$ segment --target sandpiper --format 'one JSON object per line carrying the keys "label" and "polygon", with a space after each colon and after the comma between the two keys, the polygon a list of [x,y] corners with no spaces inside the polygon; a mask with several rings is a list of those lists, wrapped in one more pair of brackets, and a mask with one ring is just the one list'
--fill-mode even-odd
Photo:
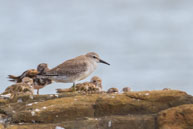
{"label": "sandpiper", "polygon": [[34,91],[33,86],[33,81],[32,79],[28,77],[24,77],[22,80],[22,82],[14,84],[6,88],[4,92],[1,94],[0,95],[1,97],[8,98],[12,99],[18,96],[19,95],[33,95],[33,89]]}
{"label": "sandpiper", "polygon": [[108,93],[118,93],[119,92],[117,88],[109,88],[107,92]]}
{"label": "sandpiper", "polygon": [[[39,89],[40,89],[46,86],[47,85],[51,84],[52,82],[53,81],[47,78],[38,78],[37,75],[34,79],[33,77],[34,85],[34,89],[38,90],[37,91],[38,96],[39,94]],[[38,65],[37,68],[38,73],[39,71],[38,75],[42,75],[46,74],[46,73],[49,69],[47,64],[46,63],[42,63]]]}
{"label": "sandpiper", "polygon": [[99,88],[100,92],[102,89],[102,79],[100,77],[96,76],[95,76],[93,77],[92,77],[90,82],[94,84],[95,86]]}
{"label": "sandpiper", "polygon": [[131,90],[131,88],[127,87],[124,87],[122,90],[124,93],[132,91]]}
{"label": "sandpiper", "polygon": [[46,63],[42,63],[37,66],[37,70],[35,69],[25,70],[27,71],[23,72],[20,76],[8,75],[8,78],[12,80],[9,81],[13,81],[19,83],[23,81],[21,80],[25,77],[28,77],[32,79],[33,79],[33,83],[34,89],[37,89],[37,94],[39,94],[39,89],[40,89],[46,86],[47,85],[52,83],[52,81],[50,79],[46,78],[38,78],[37,75],[44,75],[49,69],[47,64]]}
{"label": "sandpiper", "polygon": [[164,91],[168,90],[171,90],[171,88],[165,88],[161,90],[166,90]]}
{"label": "sandpiper", "polygon": [[92,72],[94,72],[97,67],[97,63],[103,63],[109,65],[111,65],[110,64],[106,62],[101,59],[100,59],[98,54],[94,52],[90,52],[88,53],[74,58],[66,61],[52,69],[51,69],[43,76],[50,79],[56,82],[71,83],[73,83],[73,87],[75,87],[75,83],[78,81],[82,80],[89,76]]}
{"label": "sandpiper", "polygon": [[49,72],[48,64],[44,63],[42,63],[37,66],[37,70],[39,73],[40,74],[45,74],[48,70]]}
{"label": "sandpiper", "polygon": [[[92,92],[101,91],[102,89],[102,79],[101,79],[97,76],[95,76],[91,78],[90,82],[88,82],[80,83],[76,84],[75,91],[79,91],[90,92],[90,91]],[[69,92],[73,92],[73,90],[74,92],[73,87],[65,89],[56,89],[57,91],[57,93]]]}

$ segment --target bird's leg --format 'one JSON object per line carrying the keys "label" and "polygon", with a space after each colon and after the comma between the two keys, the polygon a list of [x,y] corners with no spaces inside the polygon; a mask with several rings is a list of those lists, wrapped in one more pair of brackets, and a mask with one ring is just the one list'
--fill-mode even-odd
{"label": "bird's leg", "polygon": [[73,86],[72,87],[73,91],[75,91],[75,86],[76,86],[75,82],[73,82]]}
{"label": "bird's leg", "polygon": [[39,95],[39,89],[37,89],[37,95]]}

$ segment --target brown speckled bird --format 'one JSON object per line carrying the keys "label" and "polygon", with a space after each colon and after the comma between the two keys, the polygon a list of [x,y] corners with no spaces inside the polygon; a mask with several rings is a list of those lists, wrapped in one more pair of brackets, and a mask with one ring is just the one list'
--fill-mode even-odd
{"label": "brown speckled bird", "polygon": [[[98,78],[100,77],[95,76],[91,78],[90,82],[88,82],[80,83],[76,84],[75,89],[75,91],[92,92],[94,92],[101,91],[102,89],[102,79]],[[57,91],[57,93],[69,92],[73,92],[74,90],[72,86],[71,88],[63,89],[56,89]]]}
{"label": "brown speckled bird", "polygon": [[127,87],[125,87],[121,90],[126,93],[126,92],[130,92],[131,90],[131,88]]}
{"label": "brown speckled bird", "polygon": [[107,93],[118,93],[119,92],[117,88],[112,88],[108,89]]}
{"label": "brown speckled bird", "polygon": [[28,77],[24,77],[22,80],[22,82],[14,84],[6,88],[4,92],[1,94],[0,95],[2,97],[8,98],[12,99],[20,95],[33,95],[34,88],[33,87],[33,81],[32,79]]}
{"label": "brown speckled bird", "polygon": [[46,78],[39,78],[36,76],[40,75],[44,75],[49,69],[47,64],[46,63],[42,63],[37,66],[37,70],[35,69],[31,69],[24,72],[19,76],[9,75],[8,76],[9,79],[12,79],[9,81],[13,81],[19,83],[23,81],[21,80],[25,77],[28,77],[32,79],[33,79],[33,83],[34,89],[37,89],[37,94],[39,94],[39,89],[40,89],[46,86],[47,85],[52,83],[52,81],[50,79]]}
{"label": "brown speckled bird", "polygon": [[162,90],[166,91],[167,90],[172,90],[169,88],[165,88]]}
{"label": "brown speckled bird", "polygon": [[[34,89],[37,89],[37,94],[39,94],[39,89],[40,89],[46,86],[47,85],[51,84],[52,82],[53,81],[47,78],[38,78],[37,76],[33,79],[34,81]],[[46,63],[42,63],[38,65],[37,68],[38,73],[39,71],[38,75],[42,75],[46,74],[46,73],[49,69],[47,64]]]}
{"label": "brown speckled bird", "polygon": [[91,78],[90,82],[94,84],[95,84],[96,87],[99,87],[100,91],[102,90],[102,79],[100,77],[96,76],[95,76]]}

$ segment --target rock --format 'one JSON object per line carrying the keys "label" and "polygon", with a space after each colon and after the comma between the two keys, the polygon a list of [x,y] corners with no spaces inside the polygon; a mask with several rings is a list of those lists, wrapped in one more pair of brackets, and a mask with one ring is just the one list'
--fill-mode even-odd
{"label": "rock", "polygon": [[[189,111],[191,107],[185,108],[181,108],[184,106],[193,104],[193,97],[184,92],[175,90],[161,90],[159,91],[151,91],[131,92],[120,94],[112,94],[102,93],[88,94],[76,93],[76,92],[51,95],[36,95],[31,98],[28,96],[21,96],[11,101],[7,100],[0,102],[0,113],[4,115],[7,119],[4,125],[11,129],[32,129],[36,128],[41,129],[47,128],[49,127],[55,129],[57,126],[62,128],[69,129],[104,129],[108,128],[115,129],[158,129],[160,126],[160,129],[167,129],[166,127],[171,124],[163,119],[170,119],[166,114],[166,118],[162,117],[162,112],[169,111],[174,108],[183,112]],[[188,127],[192,125],[188,123],[184,123]],[[191,117],[187,117],[186,119],[191,121]],[[21,100],[18,103],[18,99]]]}
{"label": "rock", "polygon": [[158,121],[159,129],[193,129],[193,104],[185,104],[187,105],[183,105],[176,107],[175,107],[162,111],[158,114],[158,119],[157,117]]}
{"label": "rock", "polygon": [[95,109],[95,114],[96,116],[115,115],[136,114],[149,114],[156,113],[162,110],[172,107],[184,104],[189,104],[193,103],[193,97],[188,95],[185,92],[172,90],[170,91],[152,91],[134,92],[130,92],[123,94],[119,94],[115,95],[115,94],[104,95],[98,98],[96,102]]}
{"label": "rock", "polygon": [[0,129],[5,129],[3,124],[0,123]]}
{"label": "rock", "polygon": [[49,124],[36,124],[18,125],[11,125],[6,129],[47,129],[48,127],[51,129],[109,129],[107,128],[114,129],[154,129],[155,124],[154,120],[154,116],[150,115],[134,116],[128,115],[126,116],[110,116],[98,118],[88,118],[84,120],[73,121],[69,121],[61,123]]}
{"label": "rock", "polygon": [[92,107],[96,100],[96,95],[92,95],[88,96],[77,96],[71,97],[59,98],[51,100],[49,100],[30,105],[31,104],[25,105],[20,104],[20,110],[19,108],[13,109],[18,113],[13,114],[12,117],[13,122],[27,122],[29,123],[33,121],[43,123],[55,123],[64,121],[69,120],[74,120],[78,118],[85,117],[94,117],[94,110]]}

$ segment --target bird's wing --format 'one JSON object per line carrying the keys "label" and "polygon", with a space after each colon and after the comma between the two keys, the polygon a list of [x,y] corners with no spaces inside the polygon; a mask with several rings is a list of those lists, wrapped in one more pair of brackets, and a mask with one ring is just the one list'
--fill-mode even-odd
{"label": "bird's wing", "polygon": [[[88,62],[86,62],[83,58],[85,57],[81,57],[81,56],[70,60],[68,60],[61,64],[50,70],[45,74],[48,76],[68,76],[80,74],[83,72],[87,71]],[[76,59],[79,58],[78,60]]]}

